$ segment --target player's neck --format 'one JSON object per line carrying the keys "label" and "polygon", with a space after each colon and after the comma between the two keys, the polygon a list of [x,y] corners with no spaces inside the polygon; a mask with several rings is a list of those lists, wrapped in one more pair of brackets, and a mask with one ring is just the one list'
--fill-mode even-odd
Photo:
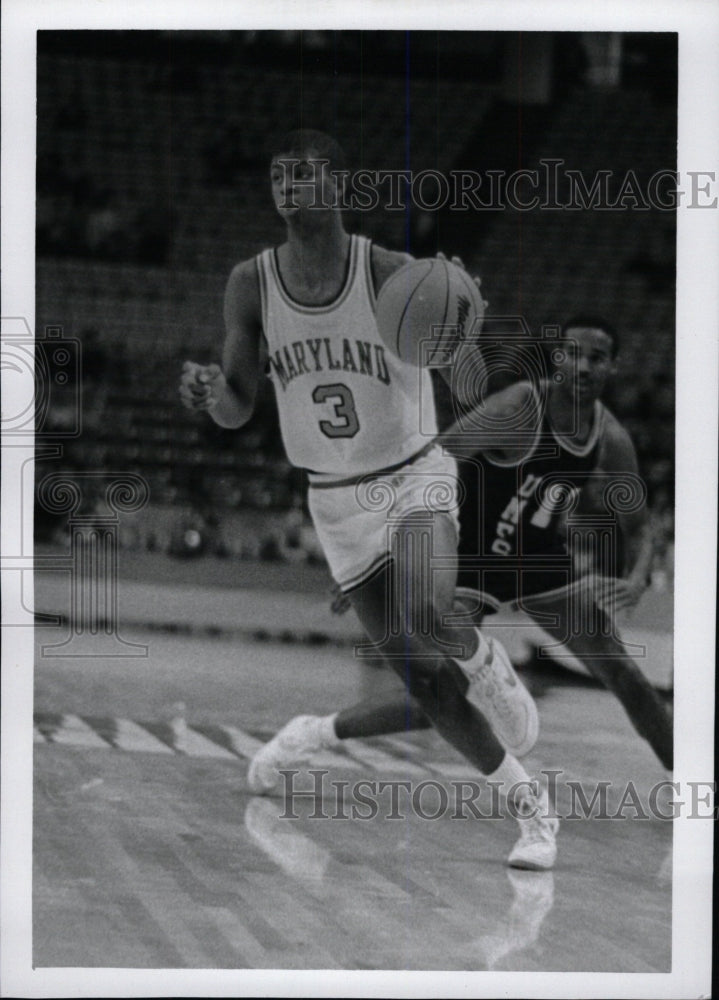
{"label": "player's neck", "polygon": [[343,227],[339,214],[325,219],[318,225],[311,220],[299,220],[288,225],[288,240],[279,249],[280,268],[284,278],[300,292],[304,291],[312,295],[326,293],[331,297],[338,284],[344,280],[350,242],[350,237]]}
{"label": "player's neck", "polygon": [[341,216],[338,212],[323,213],[317,212],[288,220],[286,249],[288,260],[294,264],[301,261],[303,267],[307,267],[308,258],[320,268],[343,261],[349,246],[350,237],[344,228]]}

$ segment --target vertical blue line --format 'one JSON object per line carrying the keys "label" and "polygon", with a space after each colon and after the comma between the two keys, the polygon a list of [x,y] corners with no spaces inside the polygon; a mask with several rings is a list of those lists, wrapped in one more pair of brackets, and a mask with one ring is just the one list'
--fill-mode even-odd
{"label": "vertical blue line", "polygon": [[332,109],[333,137],[343,145],[343,137],[338,135],[338,131],[339,119],[338,110],[340,102],[340,88],[338,70],[338,60],[339,32],[333,29],[332,34],[333,58],[333,107]]}
{"label": "vertical blue line", "polygon": [[[410,123],[411,105],[410,82],[410,33],[408,29],[405,33],[405,170],[409,171],[411,162],[410,147]],[[409,730],[410,720],[410,704],[409,695],[411,675],[409,628],[410,623],[406,621],[405,660],[406,689],[408,693],[406,704],[405,722],[407,731]],[[410,252],[410,183],[405,180],[405,251]],[[406,563],[405,570],[407,577],[405,581],[405,614],[409,616],[411,580],[409,569],[409,563]]]}

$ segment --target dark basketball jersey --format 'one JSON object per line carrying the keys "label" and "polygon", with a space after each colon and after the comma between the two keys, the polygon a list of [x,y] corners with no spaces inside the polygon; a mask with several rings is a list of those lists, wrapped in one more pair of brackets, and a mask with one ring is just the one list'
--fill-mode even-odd
{"label": "dark basketball jersey", "polygon": [[483,453],[460,464],[460,473],[465,491],[461,513],[461,533],[458,584],[480,589],[498,601],[513,600],[566,585],[571,579],[572,565],[566,542],[566,529],[562,530],[565,516],[575,505],[578,494],[597,465],[598,454],[604,428],[606,409],[597,401],[591,433],[581,447],[555,434],[545,412],[531,452],[518,463],[504,463],[498,456]]}

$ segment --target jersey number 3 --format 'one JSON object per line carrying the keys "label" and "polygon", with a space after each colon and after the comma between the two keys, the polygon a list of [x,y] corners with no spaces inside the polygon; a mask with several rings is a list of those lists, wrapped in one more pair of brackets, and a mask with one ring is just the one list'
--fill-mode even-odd
{"label": "jersey number 3", "polygon": [[333,400],[335,420],[319,420],[320,431],[329,438],[353,438],[361,428],[359,422],[352,393],[348,387],[341,383],[316,386],[312,394],[313,401],[318,404],[324,403],[328,400]]}

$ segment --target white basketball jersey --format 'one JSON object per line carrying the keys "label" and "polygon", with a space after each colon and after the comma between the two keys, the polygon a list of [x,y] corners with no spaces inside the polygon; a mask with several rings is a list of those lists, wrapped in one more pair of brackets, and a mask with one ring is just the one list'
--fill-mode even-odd
{"label": "white basketball jersey", "polygon": [[269,373],[275,387],[283,439],[288,458],[294,465],[339,478],[360,475],[403,463],[423,448],[437,432],[433,393],[429,372],[403,363],[386,349],[375,324],[375,301],[370,264],[371,242],[364,237],[351,236],[348,271],[343,288],[332,303],[324,306],[304,306],[291,299],[279,275],[276,252],[270,248],[258,256],[264,332],[269,354]]}

